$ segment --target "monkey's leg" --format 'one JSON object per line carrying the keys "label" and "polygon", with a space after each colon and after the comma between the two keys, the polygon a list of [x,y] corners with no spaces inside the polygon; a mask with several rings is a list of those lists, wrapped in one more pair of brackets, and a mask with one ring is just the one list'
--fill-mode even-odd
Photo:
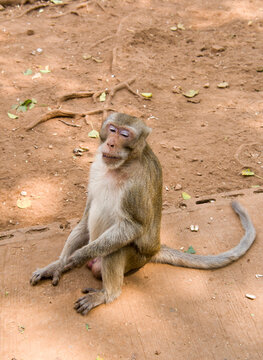
{"label": "monkey's leg", "polygon": [[142,255],[132,246],[127,246],[113,253],[102,258],[102,271],[103,289],[99,290],[87,288],[82,291],[88,294],[77,300],[74,307],[76,311],[84,315],[88,313],[92,309],[100,304],[109,303],[115,300],[121,293],[122,286],[123,284],[124,274],[136,270],[144,265],[149,259]]}
{"label": "monkey's leg", "polygon": [[78,249],[82,247],[87,244],[89,240],[89,236],[86,224],[83,220],[76,226],[70,234],[65,244],[60,256],[58,260],[51,263],[45,267],[37,270],[32,274],[30,281],[31,285],[35,285],[42,279],[52,278],[52,285],[56,286],[58,283],[63,272],[65,272],[65,264],[69,256],[75,252]]}

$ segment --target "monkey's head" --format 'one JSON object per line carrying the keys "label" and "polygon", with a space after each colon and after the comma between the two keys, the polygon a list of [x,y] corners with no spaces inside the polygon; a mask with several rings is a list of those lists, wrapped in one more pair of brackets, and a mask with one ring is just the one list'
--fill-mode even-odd
{"label": "monkey's head", "polygon": [[123,113],[114,113],[109,115],[102,125],[100,132],[101,146],[100,144],[99,150],[105,163],[109,168],[114,169],[118,168],[128,160],[135,159],[140,157],[146,145],[146,139],[151,130],[142,120]]}

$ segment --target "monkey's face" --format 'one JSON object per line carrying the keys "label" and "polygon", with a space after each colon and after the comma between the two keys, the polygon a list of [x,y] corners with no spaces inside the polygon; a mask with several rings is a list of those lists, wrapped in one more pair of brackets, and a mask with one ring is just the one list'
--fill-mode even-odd
{"label": "monkey's face", "polygon": [[108,123],[103,130],[103,137],[101,137],[102,143],[99,149],[102,155],[102,159],[107,166],[112,169],[116,169],[125,163],[128,159],[132,151],[132,144],[135,138],[135,134],[131,128],[127,127],[120,127],[112,123]]}

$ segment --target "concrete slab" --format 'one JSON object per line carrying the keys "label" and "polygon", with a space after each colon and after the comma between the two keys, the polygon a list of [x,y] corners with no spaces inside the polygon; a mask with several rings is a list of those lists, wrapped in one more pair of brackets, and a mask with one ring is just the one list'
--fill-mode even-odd
{"label": "concrete slab", "polygon": [[[186,250],[191,244],[198,254],[218,253],[236,245],[242,235],[242,229],[238,219],[229,205],[231,198],[236,197],[246,206],[255,224],[258,236],[255,243],[246,255],[237,262],[225,268],[211,271],[194,270],[163,265],[149,264],[135,274],[126,278],[122,294],[114,303],[100,307],[92,311],[88,316],[82,317],[73,310],[73,303],[81,294],[80,289],[86,287],[100,287],[100,282],[92,277],[91,273],[84,267],[65,274],[57,287],[53,287],[48,280],[33,288],[28,284],[32,271],[47,264],[58,257],[70,229],[62,230],[58,223],[45,226],[0,233],[0,255],[1,259],[0,280],[0,317],[1,321],[0,336],[0,360],[35,360],[94,360],[99,356],[105,360],[121,359],[134,360],[148,359],[173,360],[210,360],[263,359],[263,278],[256,278],[255,274],[263,274],[262,256],[263,252],[263,196],[262,189],[217,195],[202,199],[182,203],[181,209],[164,211],[162,231],[162,242],[179,249]],[[189,228],[191,224],[199,225],[199,232],[191,232]],[[245,297],[246,292],[257,296],[254,301]],[[73,220],[70,222],[71,228],[77,222]]]}

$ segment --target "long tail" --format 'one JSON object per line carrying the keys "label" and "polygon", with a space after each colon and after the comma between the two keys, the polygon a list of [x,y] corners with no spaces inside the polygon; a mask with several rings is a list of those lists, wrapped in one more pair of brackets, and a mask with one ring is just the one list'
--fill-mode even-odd
{"label": "long tail", "polygon": [[175,266],[179,266],[192,268],[205,269],[210,269],[223,267],[235,261],[244,255],[253,243],[256,236],[256,232],[252,222],[247,212],[236,200],[231,203],[233,209],[239,217],[243,227],[245,231],[245,233],[238,245],[231,249],[225,252],[221,253],[217,255],[197,255],[185,253],[168,247],[162,244],[160,251],[151,259],[151,262],[156,263],[170,264]]}

